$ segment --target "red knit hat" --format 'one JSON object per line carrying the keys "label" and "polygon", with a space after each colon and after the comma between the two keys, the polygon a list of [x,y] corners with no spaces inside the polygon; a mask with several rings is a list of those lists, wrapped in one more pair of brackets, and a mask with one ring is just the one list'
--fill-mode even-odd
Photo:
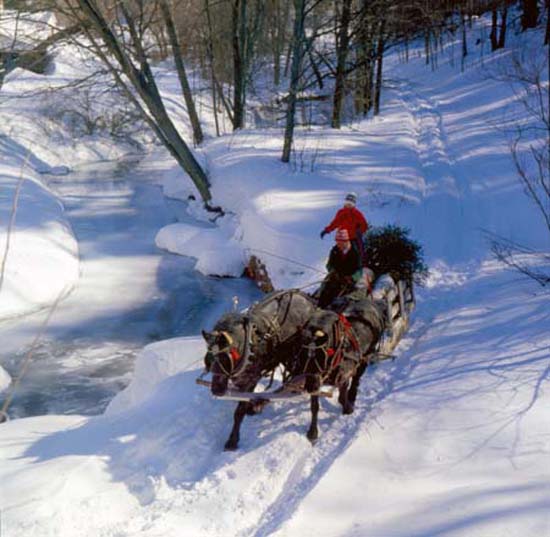
{"label": "red knit hat", "polygon": [[350,240],[348,231],[345,229],[341,228],[337,230],[335,237],[335,241],[348,241]]}

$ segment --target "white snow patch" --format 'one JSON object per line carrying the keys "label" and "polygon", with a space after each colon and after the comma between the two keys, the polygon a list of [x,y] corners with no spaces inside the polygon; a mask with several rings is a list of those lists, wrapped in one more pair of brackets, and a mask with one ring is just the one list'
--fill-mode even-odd
{"label": "white snow patch", "polygon": [[198,262],[195,268],[203,274],[238,277],[242,274],[245,264],[242,246],[217,228],[205,229],[181,223],[169,225],[161,229],[157,235],[155,240],[158,247],[179,254],[197,258]]}
{"label": "white snow patch", "polygon": [[[71,229],[66,220],[63,208],[57,199],[40,181],[31,170],[21,170],[22,163],[12,156],[4,155],[3,162],[0,167],[0,222],[5,223],[0,228],[0,259],[5,259],[4,281],[0,290],[0,319],[21,315],[49,305],[65,295],[72,289],[79,276],[78,246]],[[23,177],[18,204],[14,211],[13,207],[20,175]],[[8,234],[9,223],[15,214],[14,224],[10,234]]]}
{"label": "white snow patch", "polygon": [[130,384],[111,401],[106,411],[106,415],[113,415],[137,406],[151,397],[161,382],[180,373],[201,367],[202,359],[206,351],[205,341],[200,337],[185,337],[162,341],[146,346],[140,353],[136,359],[133,378]]}
{"label": "white snow patch", "polygon": [[0,393],[4,391],[11,383],[11,378],[9,374],[0,366]]}

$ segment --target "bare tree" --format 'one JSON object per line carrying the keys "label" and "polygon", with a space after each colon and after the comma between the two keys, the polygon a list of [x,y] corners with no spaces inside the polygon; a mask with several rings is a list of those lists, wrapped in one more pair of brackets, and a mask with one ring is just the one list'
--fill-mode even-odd
{"label": "bare tree", "polygon": [[333,97],[333,107],[331,125],[332,128],[341,128],[341,119],[342,109],[345,93],[346,69],[346,64],[349,50],[350,36],[349,32],[352,12],[352,0],[342,0],[341,5],[341,11],[337,36],[336,52],[337,60],[336,73]]}
{"label": "bare tree", "polygon": [[521,21],[522,29],[525,30],[531,28],[535,28],[537,25],[539,13],[538,3],[537,0],[521,0],[522,10]]}
{"label": "bare tree", "polygon": [[286,115],[286,121],[282,161],[289,162],[293,142],[295,122],[296,100],[304,55],[305,45],[305,30],[306,4],[307,0],[293,0],[294,6],[294,26],[292,42],[292,63]]}
{"label": "bare tree", "polygon": [[281,75],[281,60],[286,40],[287,25],[290,12],[290,2],[287,0],[269,0],[268,5],[269,9],[268,14],[268,26],[270,33],[273,55],[273,79],[275,86],[279,86]]}
{"label": "bare tree", "polygon": [[546,27],[544,44],[549,46],[550,42],[550,0],[545,0],[546,12]]}
{"label": "bare tree", "polygon": [[498,22],[499,5],[497,0],[493,0],[491,9],[492,15],[492,20],[490,36],[491,46],[491,50],[494,51],[504,47],[507,27],[508,1],[505,0],[500,7],[501,23],[499,27]]}
{"label": "bare tree", "polygon": [[374,89],[373,104],[373,111],[374,115],[378,115],[380,111],[380,103],[382,86],[383,60],[384,56],[386,39],[387,37],[385,32],[386,28],[386,19],[382,18],[379,23],[378,36],[378,41],[376,53],[376,77]]}
{"label": "bare tree", "polygon": [[79,21],[86,24],[85,31],[94,51],[109,70],[125,94],[141,113],[143,118],[153,130],[159,139],[189,176],[199,192],[207,208],[221,210],[208,205],[211,198],[209,182],[204,172],[173,123],[167,112],[150,66],[144,43],[144,28],[142,23],[144,19],[144,2],[138,2],[137,7],[141,9],[136,20],[132,12],[130,2],[122,1],[115,4],[123,18],[119,36],[114,32],[104,14],[95,0],[63,0],[65,7],[69,13]]}
{"label": "bare tree", "polygon": [[171,46],[176,69],[192,127],[194,141],[197,145],[202,143],[204,137],[189,84],[178,38],[176,29],[170,8],[166,0],[160,0],[160,6],[164,22],[168,33],[169,41]]}
{"label": "bare tree", "polygon": [[[540,217],[550,240],[550,96],[548,84],[545,80],[545,74],[549,67],[548,55],[543,51],[533,51],[524,58],[517,54],[512,56],[509,67],[499,74],[499,78],[510,83],[524,112],[523,117],[512,125],[515,133],[510,144],[511,155],[516,168],[518,178]],[[532,278],[542,285],[550,285],[550,272],[533,269],[521,259],[522,254],[533,253],[531,249],[502,238],[497,238],[492,241],[493,252],[497,258]],[[546,255],[546,260],[550,264],[550,256]]]}
{"label": "bare tree", "polygon": [[255,44],[263,24],[264,6],[265,2],[261,0],[231,0],[231,6],[233,66],[233,126],[234,130],[243,128],[245,123],[246,96],[250,73],[255,51]]}

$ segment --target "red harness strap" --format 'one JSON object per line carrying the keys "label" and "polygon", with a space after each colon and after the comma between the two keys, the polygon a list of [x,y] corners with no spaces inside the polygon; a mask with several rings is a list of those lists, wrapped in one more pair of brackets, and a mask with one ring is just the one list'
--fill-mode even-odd
{"label": "red harness strap", "polygon": [[345,334],[348,338],[350,342],[352,347],[355,351],[359,351],[360,347],[358,342],[353,331],[353,328],[350,322],[343,314],[339,314],[339,319],[343,326]]}
{"label": "red harness strap", "polygon": [[233,362],[234,363],[238,362],[240,360],[241,356],[239,352],[235,347],[231,347],[229,352],[231,359]]}
{"label": "red harness strap", "polygon": [[341,340],[340,327],[343,327],[344,334],[349,340],[354,351],[359,351],[359,344],[353,332],[353,328],[349,320],[343,315],[339,313],[339,323],[334,326],[334,339],[337,346],[336,348],[331,347],[327,349],[327,356],[332,359],[330,369],[336,369],[344,357],[344,349]]}

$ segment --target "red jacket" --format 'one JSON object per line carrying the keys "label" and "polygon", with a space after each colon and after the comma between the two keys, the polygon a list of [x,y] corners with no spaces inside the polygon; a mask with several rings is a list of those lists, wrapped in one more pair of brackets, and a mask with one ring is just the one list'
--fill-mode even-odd
{"label": "red jacket", "polygon": [[331,223],[323,229],[328,233],[336,229],[346,229],[348,232],[351,240],[355,239],[357,236],[366,232],[368,228],[368,224],[362,213],[355,207],[344,207],[339,209]]}

